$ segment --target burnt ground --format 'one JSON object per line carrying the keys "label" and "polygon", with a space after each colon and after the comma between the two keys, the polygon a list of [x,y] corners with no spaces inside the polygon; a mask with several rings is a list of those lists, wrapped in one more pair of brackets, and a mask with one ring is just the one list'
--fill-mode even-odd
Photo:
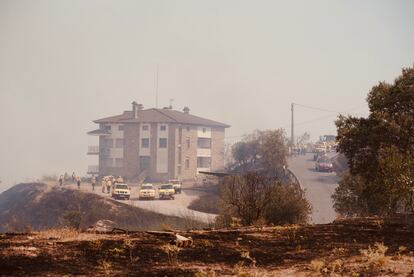
{"label": "burnt ground", "polygon": [[[104,234],[78,233],[73,231],[53,230],[29,234],[0,234],[0,276],[7,276],[74,275],[159,276],[211,276],[232,275],[255,276],[379,276],[410,276],[414,269],[414,219],[390,219],[366,218],[359,219],[338,220],[331,224],[282,227],[253,227],[232,229],[180,232],[180,234],[192,238],[194,242],[192,246],[180,248],[170,246],[172,234],[151,232],[137,232],[126,234]],[[373,245],[380,242],[388,248],[384,254]],[[364,255],[360,251],[371,247],[372,251]],[[179,250],[178,255],[174,255],[174,250]]]}

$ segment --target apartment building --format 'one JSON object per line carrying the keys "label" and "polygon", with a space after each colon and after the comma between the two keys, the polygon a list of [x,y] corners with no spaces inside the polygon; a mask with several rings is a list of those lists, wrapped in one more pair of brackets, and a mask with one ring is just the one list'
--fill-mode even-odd
{"label": "apartment building", "polygon": [[192,115],[187,107],[181,112],[170,108],[158,109],[154,108],[144,109],[142,105],[132,102],[132,110],[123,112],[122,114],[101,119],[95,120],[94,123],[99,124],[99,128],[87,133],[99,138],[99,146],[89,146],[88,155],[97,155],[99,159],[98,165],[89,167],[88,174],[109,175],[122,175],[128,180],[141,179],[146,178],[152,181],[164,181],[169,179],[192,180],[198,176],[199,171],[215,171],[222,170],[224,166],[224,143],[225,129],[231,126],[226,124]]}

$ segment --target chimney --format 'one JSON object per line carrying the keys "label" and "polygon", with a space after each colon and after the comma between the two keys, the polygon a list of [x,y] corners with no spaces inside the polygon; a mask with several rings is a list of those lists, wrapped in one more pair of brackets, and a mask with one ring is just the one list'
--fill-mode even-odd
{"label": "chimney", "polygon": [[132,108],[133,118],[136,119],[138,118],[138,108],[139,104],[138,103],[134,101],[133,103],[132,101]]}
{"label": "chimney", "polygon": [[184,107],[183,112],[187,114],[189,114],[190,110],[188,107]]}

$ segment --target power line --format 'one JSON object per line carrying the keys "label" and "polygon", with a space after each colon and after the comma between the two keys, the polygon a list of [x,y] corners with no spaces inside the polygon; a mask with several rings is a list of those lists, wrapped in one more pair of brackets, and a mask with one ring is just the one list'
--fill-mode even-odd
{"label": "power line", "polygon": [[[346,111],[335,111],[316,107],[294,103],[293,104],[295,105],[310,109],[331,113],[331,114],[323,116],[308,120],[300,122],[294,124],[294,126],[300,126],[308,124],[322,120],[334,116],[336,116],[341,113],[349,114],[349,112],[360,108],[364,106],[365,105],[359,105],[349,109]],[[235,136],[225,137],[225,141],[226,140],[237,138],[241,138],[245,136],[246,135],[238,135],[240,136]],[[282,128],[284,129],[288,128],[291,124],[287,124],[280,127],[278,128]]]}
{"label": "power line", "polygon": [[364,105],[359,105],[355,107],[348,109],[346,110],[348,111],[338,111],[330,110],[322,108],[310,106],[297,103],[292,103],[295,105],[306,108],[310,109],[315,110],[326,112],[333,113],[350,113],[348,112],[359,108],[363,106]]}

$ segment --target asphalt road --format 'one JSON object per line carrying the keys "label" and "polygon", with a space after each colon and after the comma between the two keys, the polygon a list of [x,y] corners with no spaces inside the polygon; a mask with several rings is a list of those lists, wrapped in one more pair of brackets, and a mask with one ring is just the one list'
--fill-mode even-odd
{"label": "asphalt road", "polygon": [[[333,208],[333,202],[331,197],[333,194],[339,179],[335,173],[315,172],[315,163],[313,160],[313,154],[310,153],[302,156],[293,157],[289,159],[289,168],[296,176],[305,192],[306,198],[308,199],[312,206],[311,222],[319,224],[332,222],[336,217],[336,213]],[[334,154],[330,154],[331,158]]]}
{"label": "asphalt road", "polygon": [[[200,192],[189,190],[183,190],[181,194],[176,194],[174,200],[161,200],[157,199],[153,200],[138,200],[139,187],[132,185],[131,188],[131,200],[117,200],[117,201],[134,206],[144,209],[167,215],[168,215],[197,220],[206,223],[213,223],[217,215],[195,211],[188,208],[189,204],[200,195]],[[104,197],[111,197],[112,194],[102,193],[100,185],[96,186],[94,191],[92,191],[91,183],[81,183],[81,191],[86,192],[95,193]],[[77,189],[75,184],[65,185],[65,186],[73,189]]]}

